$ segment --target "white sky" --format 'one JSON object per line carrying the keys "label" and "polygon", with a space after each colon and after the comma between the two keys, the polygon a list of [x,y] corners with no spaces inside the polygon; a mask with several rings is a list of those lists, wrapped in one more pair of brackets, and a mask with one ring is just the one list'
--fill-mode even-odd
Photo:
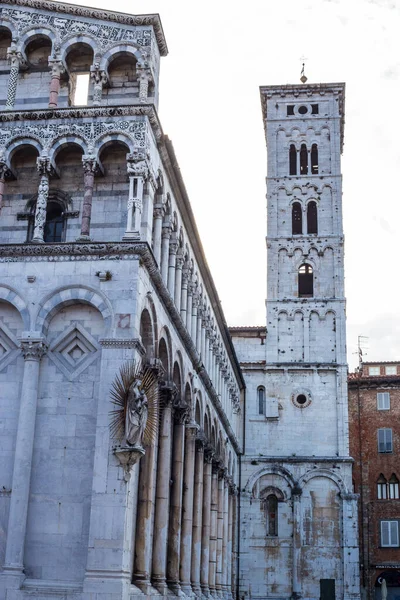
{"label": "white sky", "polygon": [[[352,371],[357,361],[355,354],[358,335],[369,336],[366,360],[400,360],[399,281],[397,270],[400,205],[398,178],[400,165],[400,0],[250,0],[246,3],[236,0],[138,0],[134,2],[114,0],[112,7],[122,12],[160,14],[170,53],[161,60],[160,102],[159,113],[164,132],[172,139],[195,215],[205,251],[229,325],[265,325],[266,265],[265,239],[266,227],[265,185],[266,154],[259,93],[259,85],[299,83],[302,56],[306,56],[306,73],[310,82],[346,82],[346,113],[345,142],[342,166],[344,222],[346,241],[346,282],[348,358]],[[86,0],[85,4],[110,9],[110,0]]]}

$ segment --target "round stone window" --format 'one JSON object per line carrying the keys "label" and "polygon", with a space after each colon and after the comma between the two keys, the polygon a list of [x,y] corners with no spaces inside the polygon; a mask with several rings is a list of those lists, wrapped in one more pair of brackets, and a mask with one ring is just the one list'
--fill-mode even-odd
{"label": "round stone window", "polygon": [[292,401],[295,406],[302,409],[305,408],[311,404],[311,398],[309,393],[304,391],[300,391],[302,392],[297,392],[292,395]]}
{"label": "round stone window", "polygon": [[306,115],[308,111],[308,107],[304,105],[301,105],[298,109],[299,114],[304,115],[305,113]]}

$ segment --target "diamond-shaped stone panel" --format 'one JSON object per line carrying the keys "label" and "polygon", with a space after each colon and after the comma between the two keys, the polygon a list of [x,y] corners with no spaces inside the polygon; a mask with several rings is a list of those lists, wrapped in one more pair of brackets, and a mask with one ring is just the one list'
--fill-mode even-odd
{"label": "diamond-shaped stone panel", "polygon": [[48,356],[54,363],[64,374],[69,379],[74,379],[80,375],[97,357],[100,350],[100,347],[97,342],[79,323],[75,323],[61,333],[51,346]]}
{"label": "diamond-shaped stone panel", "polygon": [[19,353],[19,343],[17,339],[4,323],[0,321],[0,372],[17,357]]}

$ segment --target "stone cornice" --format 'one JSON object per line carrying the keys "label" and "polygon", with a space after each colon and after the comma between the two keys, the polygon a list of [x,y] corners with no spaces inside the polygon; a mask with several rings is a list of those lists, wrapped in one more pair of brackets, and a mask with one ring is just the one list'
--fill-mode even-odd
{"label": "stone cornice", "polygon": [[74,5],[62,2],[52,2],[44,0],[8,0],[3,4],[38,9],[47,10],[53,12],[67,14],[74,16],[96,19],[132,26],[151,26],[153,27],[158,46],[161,56],[167,56],[168,50],[159,14],[150,14],[134,15],[101,9],[98,9],[85,6]]}
{"label": "stone cornice", "polygon": [[[224,411],[219,397],[202,362],[190,335],[186,328],[170,294],[163,281],[160,272],[153,255],[147,243],[143,242],[132,243],[128,242],[117,242],[97,243],[86,243],[34,244],[18,244],[0,245],[0,262],[16,262],[26,260],[45,260],[51,256],[52,261],[70,259],[95,260],[101,257],[116,260],[127,256],[140,257],[141,263],[146,269],[151,279],[156,292],[169,313],[170,318],[176,329],[185,347],[193,366],[207,391],[217,413],[234,449],[238,454],[242,451],[227,416]],[[112,340],[105,340],[106,344]]]}

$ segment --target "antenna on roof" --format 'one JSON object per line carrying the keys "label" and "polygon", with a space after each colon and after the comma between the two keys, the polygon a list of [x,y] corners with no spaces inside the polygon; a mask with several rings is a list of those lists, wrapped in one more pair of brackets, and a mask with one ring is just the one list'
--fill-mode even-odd
{"label": "antenna on roof", "polygon": [[364,352],[362,347],[364,344],[364,350],[368,349],[365,345],[367,343],[368,337],[359,335],[358,338],[358,349],[357,353],[359,358],[359,365],[358,369],[360,374],[362,372],[363,356],[367,354],[368,353]]}

